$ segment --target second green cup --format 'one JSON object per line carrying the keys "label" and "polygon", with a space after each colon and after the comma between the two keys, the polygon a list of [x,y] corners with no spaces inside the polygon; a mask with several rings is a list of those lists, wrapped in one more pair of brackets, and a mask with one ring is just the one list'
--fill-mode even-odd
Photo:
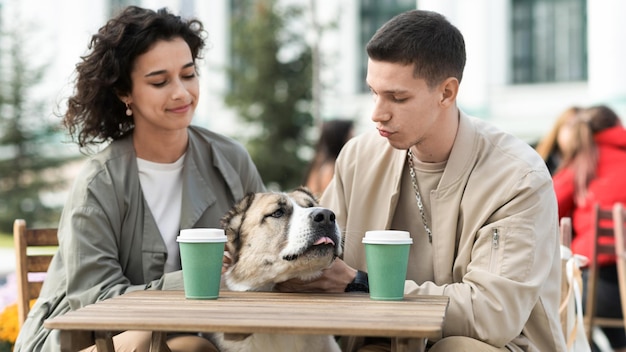
{"label": "second green cup", "polygon": [[404,286],[406,277],[410,247],[412,243],[409,232],[405,231],[387,230],[381,230],[377,231],[367,231],[362,241],[365,246],[365,251],[368,275],[370,294],[370,298],[376,300],[402,300],[404,296]]}

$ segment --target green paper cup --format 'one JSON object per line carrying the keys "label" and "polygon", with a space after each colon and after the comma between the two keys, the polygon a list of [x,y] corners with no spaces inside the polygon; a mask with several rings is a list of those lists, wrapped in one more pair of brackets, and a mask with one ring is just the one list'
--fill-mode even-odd
{"label": "green paper cup", "polygon": [[220,229],[206,228],[182,229],[176,241],[179,243],[184,285],[185,295],[187,299],[217,299],[219,295],[224,249],[226,240],[224,230]]}
{"label": "green paper cup", "polygon": [[410,247],[412,240],[408,231],[384,230],[377,231],[367,231],[362,241],[364,243],[368,274],[370,298],[374,300],[402,300],[404,296],[404,286],[406,277]]}

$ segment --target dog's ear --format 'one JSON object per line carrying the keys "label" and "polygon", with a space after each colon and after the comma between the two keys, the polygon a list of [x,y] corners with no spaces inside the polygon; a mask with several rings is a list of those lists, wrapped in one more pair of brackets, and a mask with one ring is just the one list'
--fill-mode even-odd
{"label": "dog's ear", "polygon": [[310,206],[318,206],[319,204],[319,200],[313,193],[310,189],[305,186],[299,186],[292,191],[295,192],[300,192],[304,193],[308,196],[316,203]]}
{"label": "dog's ear", "polygon": [[248,193],[245,197],[238,202],[220,219],[220,223],[227,237],[227,241],[226,245],[228,250],[232,257],[232,263],[235,263],[238,259],[235,254],[240,252],[241,242],[240,238],[241,234],[241,227],[245,218],[245,214],[255,199],[255,193]]}

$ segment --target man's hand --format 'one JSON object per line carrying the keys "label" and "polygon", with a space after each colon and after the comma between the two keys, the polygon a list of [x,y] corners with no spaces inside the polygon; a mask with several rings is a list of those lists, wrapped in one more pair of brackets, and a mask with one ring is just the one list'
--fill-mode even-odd
{"label": "man's hand", "polygon": [[357,271],[349,266],[339,258],[336,258],[330,266],[322,271],[322,275],[320,277],[307,281],[297,279],[293,279],[280,283],[275,286],[275,289],[280,292],[322,292],[333,293],[344,292],[347,285],[354,279]]}

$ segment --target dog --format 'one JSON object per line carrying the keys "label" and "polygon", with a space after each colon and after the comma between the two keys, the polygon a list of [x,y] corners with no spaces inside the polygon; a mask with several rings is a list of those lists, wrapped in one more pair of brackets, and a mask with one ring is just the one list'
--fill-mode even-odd
{"label": "dog", "polygon": [[[323,269],[331,265],[334,259],[342,254],[342,237],[333,212],[318,205],[318,201],[308,189],[301,187],[289,193],[269,192],[249,194],[241,200],[222,217],[221,224],[227,237],[227,250],[232,261],[223,276],[224,283],[228,289],[235,291],[272,291],[276,284],[293,278],[308,280],[320,276]],[[221,352],[242,351],[337,352],[341,351],[333,336],[323,335],[251,334],[240,340],[224,339],[223,334],[212,334],[211,339]]]}

